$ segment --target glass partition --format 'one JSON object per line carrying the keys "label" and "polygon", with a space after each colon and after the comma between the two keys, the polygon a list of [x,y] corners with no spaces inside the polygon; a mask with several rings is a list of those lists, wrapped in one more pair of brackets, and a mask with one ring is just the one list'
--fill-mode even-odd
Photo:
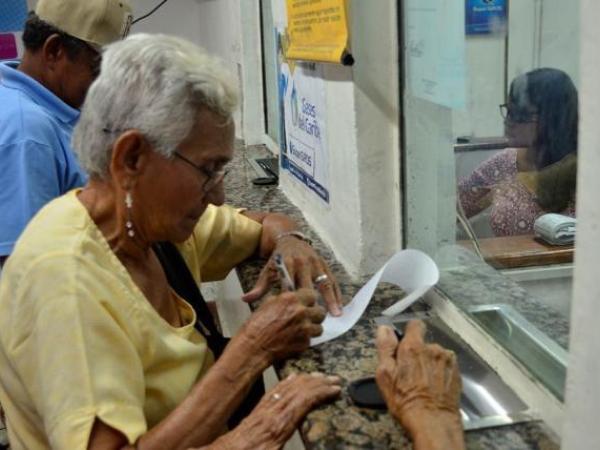
{"label": "glass partition", "polygon": [[439,288],[539,378],[557,397],[562,399],[566,369],[576,214],[579,34],[579,2],[554,0],[404,0],[403,11],[405,88],[403,95],[406,246],[424,250],[438,261],[442,273]]}

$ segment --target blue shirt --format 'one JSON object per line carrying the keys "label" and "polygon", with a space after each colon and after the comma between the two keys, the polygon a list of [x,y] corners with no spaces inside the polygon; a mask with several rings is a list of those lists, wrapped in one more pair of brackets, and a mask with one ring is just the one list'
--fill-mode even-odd
{"label": "blue shirt", "polygon": [[71,107],[34,79],[16,69],[17,62],[0,63],[0,256],[10,255],[17,239],[29,221],[39,209],[51,200],[76,187],[82,186],[88,178],[79,165],[70,143],[73,128],[79,117],[79,111]]}

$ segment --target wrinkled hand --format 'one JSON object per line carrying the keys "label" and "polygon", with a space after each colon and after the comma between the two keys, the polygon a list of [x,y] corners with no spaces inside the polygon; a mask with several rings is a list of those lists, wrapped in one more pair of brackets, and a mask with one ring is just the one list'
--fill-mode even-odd
{"label": "wrinkled hand", "polygon": [[[425,329],[423,322],[414,320],[407,325],[404,339],[399,343],[391,327],[380,326],[377,332],[377,345],[379,362],[376,374],[377,383],[391,413],[413,437],[419,433],[433,433],[440,428],[451,429],[462,437],[462,428],[460,420],[459,405],[461,390],[461,381],[456,360],[455,354],[436,344],[425,344],[423,340]],[[440,421],[443,427],[435,427]],[[445,439],[442,435],[438,439]]]}
{"label": "wrinkled hand", "polygon": [[309,345],[311,337],[319,336],[323,330],[321,324],[325,317],[325,310],[316,303],[316,292],[308,289],[303,289],[293,292],[288,292],[268,298],[252,315],[242,328],[239,334],[250,341],[253,348],[266,352],[271,360],[284,358],[307,349]]}
{"label": "wrinkled hand", "polygon": [[339,378],[334,376],[326,376],[320,373],[313,374],[291,375],[268,392],[264,396],[249,416],[241,422],[239,426],[216,441],[212,445],[201,448],[205,450],[222,449],[226,448],[232,450],[280,450],[291,436],[307,413],[320,404],[339,396],[341,390]]}
{"label": "wrinkled hand", "polygon": [[[243,421],[239,428],[245,429],[243,434],[247,441],[253,441],[258,444],[271,441],[267,448],[281,448],[291,436],[307,413],[320,404],[328,400],[338,397],[341,391],[339,378],[334,376],[326,376],[319,373],[311,374],[291,375],[268,392],[264,396],[248,418]],[[262,448],[259,444],[248,448]]]}
{"label": "wrinkled hand", "polygon": [[[255,301],[265,294],[279,278],[272,255],[281,254],[290,275],[298,288],[317,289],[322,296],[329,312],[335,316],[341,315],[343,306],[341,292],[334,276],[326,263],[309,244],[293,236],[279,239],[271,257],[261,272],[253,289],[244,295],[242,299],[247,302]],[[322,275],[327,275],[327,280],[315,285],[314,280]]]}

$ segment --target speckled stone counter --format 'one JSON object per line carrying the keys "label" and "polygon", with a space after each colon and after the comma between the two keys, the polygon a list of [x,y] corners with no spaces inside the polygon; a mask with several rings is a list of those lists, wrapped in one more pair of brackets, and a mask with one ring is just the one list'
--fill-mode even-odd
{"label": "speckled stone counter", "polygon": [[[401,428],[387,413],[355,407],[344,390],[342,397],[334,403],[323,406],[310,413],[300,428],[301,435],[307,449],[410,449],[410,442]],[[375,327],[371,321],[403,294],[397,287],[382,286],[376,292],[374,298],[363,317],[354,328],[340,338],[308,350],[298,357],[287,361],[276,369],[281,379],[291,372],[306,372],[319,371],[330,374],[338,374],[347,383],[359,378],[373,375],[376,367],[376,352],[374,346]],[[314,241],[314,246],[328,262],[338,280],[345,299],[350,300],[365,280],[352,280],[336,260],[331,250],[322,243],[306,223],[300,211],[293,206],[277,186],[254,187],[250,181],[257,175],[243,157],[243,151],[239,149],[226,182],[226,196],[229,204],[250,209],[285,213],[293,218]],[[467,449],[486,449],[509,450],[532,449],[553,450],[559,448],[556,439],[544,425],[538,422],[466,433]],[[262,265],[259,261],[246,264],[239,269],[240,279],[245,290],[249,289],[254,283]],[[255,148],[248,150],[255,154],[261,150]]]}

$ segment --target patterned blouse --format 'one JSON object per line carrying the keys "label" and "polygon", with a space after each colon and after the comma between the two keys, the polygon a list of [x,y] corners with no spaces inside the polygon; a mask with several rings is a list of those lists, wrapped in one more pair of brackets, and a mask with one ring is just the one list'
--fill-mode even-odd
{"label": "patterned blouse", "polygon": [[[532,234],[534,221],[541,215],[547,212],[537,203],[535,194],[517,179],[517,149],[511,148],[499,152],[484,162],[467,177],[460,180],[458,187],[458,196],[467,217],[472,217],[490,206],[490,226],[496,236],[502,236]],[[573,199],[562,213],[575,218],[575,204]]]}

